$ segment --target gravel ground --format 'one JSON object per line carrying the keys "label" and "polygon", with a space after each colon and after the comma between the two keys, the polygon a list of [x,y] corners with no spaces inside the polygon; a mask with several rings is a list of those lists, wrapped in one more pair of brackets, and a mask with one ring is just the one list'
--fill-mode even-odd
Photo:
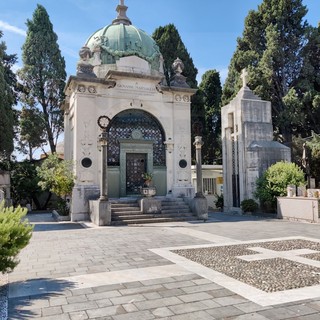
{"label": "gravel ground", "polygon": [[0,273],[0,320],[7,320],[8,301],[7,300],[7,290],[8,276]]}
{"label": "gravel ground", "polygon": [[[320,268],[315,267],[281,258],[277,258],[247,262],[237,257],[242,256],[255,254],[255,252],[246,248],[251,247],[260,247],[276,251],[287,251],[297,249],[310,249],[320,251],[320,243],[303,240],[286,240],[284,241],[275,241],[238,245],[221,246],[215,247],[180,250],[175,250],[174,252],[188,259],[201,264],[214,270],[262,290],[266,292],[273,292],[305,287],[306,286],[311,286],[320,284]],[[304,256],[318,261],[320,254],[309,255]]]}

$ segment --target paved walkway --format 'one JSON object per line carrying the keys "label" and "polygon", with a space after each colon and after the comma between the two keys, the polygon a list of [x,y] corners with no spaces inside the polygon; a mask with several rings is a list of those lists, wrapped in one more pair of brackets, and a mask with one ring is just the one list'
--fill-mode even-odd
{"label": "paved walkway", "polygon": [[[307,320],[320,319],[320,283],[303,287],[303,280],[300,288],[275,292],[266,292],[207,267],[176,254],[172,250],[209,247],[215,246],[232,248],[242,244],[253,244],[256,250],[246,257],[237,257],[248,263],[254,263],[260,259],[264,261],[283,259],[295,264],[294,268],[301,268],[301,272],[310,267],[316,278],[320,271],[317,265],[320,258],[316,248],[320,240],[320,225],[252,217],[234,216],[215,213],[210,215],[210,219],[206,223],[198,222],[185,222],[154,224],[124,227],[95,227],[91,224],[57,223],[53,222],[48,214],[29,215],[29,219],[35,224],[35,230],[30,244],[21,253],[19,266],[9,276],[9,319],[74,319],[137,320],[160,319],[184,320],[193,319],[250,319],[255,320],[272,319],[296,319]],[[291,255],[287,248],[280,254],[256,246],[271,240],[278,244],[282,241],[292,243],[296,240],[313,245],[313,249],[296,247]],[[283,270],[278,280],[282,281],[287,271]],[[308,257],[301,255],[314,254]],[[226,254],[226,262],[230,257]]]}

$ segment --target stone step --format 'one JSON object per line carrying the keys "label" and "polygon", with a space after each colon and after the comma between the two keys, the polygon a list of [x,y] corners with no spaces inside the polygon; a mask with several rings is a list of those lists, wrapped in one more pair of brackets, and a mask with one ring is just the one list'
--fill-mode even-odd
{"label": "stone step", "polygon": [[189,207],[185,208],[180,208],[174,209],[172,208],[162,209],[161,212],[164,213],[181,214],[179,213],[191,213],[191,212]]}
{"label": "stone step", "polygon": [[164,218],[160,218],[140,219],[132,219],[117,221],[113,221],[112,219],[112,225],[125,225],[140,224],[155,223],[170,222],[185,221],[189,221],[196,220],[196,218],[192,216],[187,216],[185,217],[176,217],[172,218],[168,217]]}
{"label": "stone step", "polygon": [[157,218],[155,219],[162,218],[172,218],[191,217],[192,215],[192,213],[188,212],[184,213],[176,214],[167,213],[155,214],[128,214],[117,216],[113,216],[113,221],[127,220],[140,219],[138,220],[144,219],[148,219]]}
{"label": "stone step", "polygon": [[163,204],[163,202],[161,207],[164,209],[169,208],[167,209],[176,208],[178,209],[179,208],[188,208],[190,207],[186,204],[177,204],[171,205]]}
{"label": "stone step", "polygon": [[112,225],[120,225],[148,223],[163,222],[182,221],[195,219],[192,214],[188,205],[181,199],[161,199],[161,214],[143,214],[141,210],[137,201],[122,201],[111,203],[112,221]]}
{"label": "stone step", "polygon": [[132,207],[139,207],[138,203],[136,202],[134,203],[111,203],[111,207],[114,208]]}
{"label": "stone step", "polygon": [[138,211],[130,211],[114,212],[112,210],[112,217],[126,216],[130,216],[135,215],[143,214],[141,210],[136,210]]}
{"label": "stone step", "polygon": [[118,213],[130,211],[130,212],[133,211],[141,211],[139,206],[135,207],[115,207],[117,208],[111,207],[111,212],[114,213]]}

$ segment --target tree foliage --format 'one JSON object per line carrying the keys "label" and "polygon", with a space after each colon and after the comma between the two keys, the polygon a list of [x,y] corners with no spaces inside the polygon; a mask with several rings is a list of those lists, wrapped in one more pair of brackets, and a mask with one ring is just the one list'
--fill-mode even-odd
{"label": "tree foliage", "polygon": [[38,184],[44,190],[48,190],[54,193],[60,197],[64,197],[71,194],[74,183],[74,175],[72,169],[72,163],[69,161],[59,159],[58,154],[50,154],[43,162],[41,166],[37,168],[37,172],[40,180]]}
{"label": "tree foliage", "polygon": [[312,131],[312,136],[311,140],[307,141],[306,144],[310,152],[309,153],[309,158],[310,172],[311,176],[315,178],[319,185],[320,179],[320,135],[313,132]]}
{"label": "tree foliage", "polygon": [[154,32],[152,36],[158,45],[161,53],[164,59],[164,69],[166,80],[168,85],[170,85],[170,81],[174,74],[172,67],[173,62],[177,58],[181,59],[185,66],[183,73],[184,76],[187,77],[187,82],[191,88],[197,88],[197,83],[196,78],[198,71],[194,66],[193,61],[184,44],[182,40],[176,27],[172,24],[169,24],[163,27],[158,27]]}
{"label": "tree foliage", "polygon": [[250,11],[246,18],[243,35],[237,41],[237,47],[230,64],[229,71],[223,91],[223,103],[225,104],[233,98],[242,85],[239,77],[241,70],[246,67],[249,71],[249,86],[257,94],[263,98],[272,102],[273,123],[277,134],[284,142],[291,142],[292,136],[300,133],[310,135],[310,129],[320,126],[318,122],[320,107],[317,103],[318,99],[320,79],[319,60],[319,28],[311,28],[305,20],[307,8],[302,4],[302,0],[264,0],[257,11]]}
{"label": "tree foliage", "polygon": [[259,199],[262,207],[267,208],[274,210],[276,207],[276,198],[280,196],[285,196],[287,192],[287,185],[293,185],[300,186],[306,184],[304,173],[296,164],[287,162],[278,162],[268,168],[264,173],[262,177],[257,180],[257,187],[255,197]]}
{"label": "tree foliage", "polygon": [[[13,200],[15,204],[32,203],[36,206],[36,209],[42,209],[46,208],[46,203],[42,204],[40,200],[42,193],[41,189],[38,184],[39,180],[36,169],[39,165],[39,161],[30,161],[26,160],[19,162],[11,162],[10,170],[11,184],[11,195]],[[50,198],[47,198],[45,202],[49,201]]]}
{"label": "tree foliage", "polygon": [[[13,107],[16,103],[16,95],[15,91],[16,79],[15,75],[12,70],[12,67],[16,61],[16,55],[8,55],[6,52],[6,44],[2,41],[0,44],[0,126],[1,130],[0,139],[0,158],[3,159],[9,160],[12,153],[14,149],[13,140],[14,142],[14,135],[15,113]],[[3,36],[2,32],[0,30],[0,38]]]}
{"label": "tree foliage", "polygon": [[203,101],[205,117],[204,122],[204,130],[203,134],[204,140],[204,144],[202,148],[202,153],[203,163],[206,164],[221,163],[222,156],[221,135],[221,99],[222,91],[219,72],[215,70],[209,70],[203,74],[201,82],[199,86],[199,91],[202,97]]}
{"label": "tree foliage", "polygon": [[58,202],[58,206],[62,214],[68,214],[66,205],[67,201],[67,196],[71,195],[74,184],[75,177],[73,173],[72,166],[72,162],[64,160],[59,159],[58,154],[50,154],[43,162],[41,166],[37,168],[37,171],[39,179],[38,185],[44,190],[48,190],[56,194],[60,198]]}
{"label": "tree foliage", "polygon": [[[24,92],[21,98],[25,108],[29,108],[33,114],[35,107],[39,109],[36,118],[28,117],[29,122],[34,122],[34,126],[37,130],[44,129],[45,137],[50,147],[51,152],[55,153],[57,140],[63,129],[63,112],[59,109],[64,97],[63,91],[65,84],[66,75],[65,68],[65,62],[62,56],[57,42],[58,38],[54,31],[47,12],[43,6],[38,5],[33,14],[32,20],[27,20],[27,35],[22,54],[23,66],[19,73],[24,88]],[[33,147],[38,145],[39,141],[36,142],[28,140],[24,134],[25,140]],[[43,133],[38,136],[42,137]]]}
{"label": "tree foliage", "polygon": [[[197,82],[196,78],[198,71],[194,65],[193,61],[182,40],[176,27],[172,24],[169,24],[163,27],[158,27],[154,32],[152,36],[158,45],[164,60],[164,67],[165,77],[167,85],[170,85],[170,81],[174,74],[172,67],[173,62],[177,58],[181,59],[185,67],[182,74],[186,77],[186,81],[190,87],[196,89],[197,87]],[[200,92],[198,92],[192,97],[191,104],[191,123],[193,124],[199,121],[204,127],[205,119],[205,113]],[[195,152],[192,148],[192,158],[195,159]],[[194,138],[194,132],[192,132],[192,141]]]}
{"label": "tree foliage", "polygon": [[28,154],[30,162],[33,160],[33,154],[36,149],[41,148],[45,154],[45,150],[43,149],[43,145],[46,144],[45,127],[41,111],[38,108],[29,106],[29,107],[24,106],[20,113],[20,122],[19,120],[20,128],[20,138],[19,143],[18,150],[23,153]]}
{"label": "tree foliage", "polygon": [[22,209],[20,206],[16,208],[11,207],[5,208],[4,206],[4,202],[0,202],[0,272],[4,273],[11,272],[16,266],[19,262],[17,258],[18,253],[28,244],[31,237],[33,228],[24,217],[27,213],[27,209]]}

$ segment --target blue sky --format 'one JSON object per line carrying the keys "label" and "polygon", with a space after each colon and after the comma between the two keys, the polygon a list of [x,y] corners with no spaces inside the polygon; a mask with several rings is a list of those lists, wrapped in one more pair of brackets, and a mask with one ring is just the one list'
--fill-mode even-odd
{"label": "blue sky", "polygon": [[[137,0],[125,0],[125,4],[129,7],[127,15],[135,26],[145,31],[151,35],[156,28],[171,23],[175,25],[199,72],[198,80],[206,70],[215,69],[220,71],[222,80],[226,77],[228,65],[236,46],[236,39],[242,34],[245,18],[251,9],[256,10],[263,0],[163,0],[159,1]],[[3,39],[7,45],[7,53],[17,53],[19,58],[17,68],[21,67],[21,48],[25,40],[26,20],[31,18],[38,2],[46,8],[55,31],[59,38],[58,42],[63,55],[66,61],[68,75],[74,75],[76,71],[76,66],[79,50],[89,36],[95,31],[111,23],[116,16],[115,9],[120,0],[4,0],[0,0],[0,28],[4,33]],[[306,18],[311,25],[317,26],[320,19],[320,0],[303,0],[304,5],[308,7],[309,11]]]}

